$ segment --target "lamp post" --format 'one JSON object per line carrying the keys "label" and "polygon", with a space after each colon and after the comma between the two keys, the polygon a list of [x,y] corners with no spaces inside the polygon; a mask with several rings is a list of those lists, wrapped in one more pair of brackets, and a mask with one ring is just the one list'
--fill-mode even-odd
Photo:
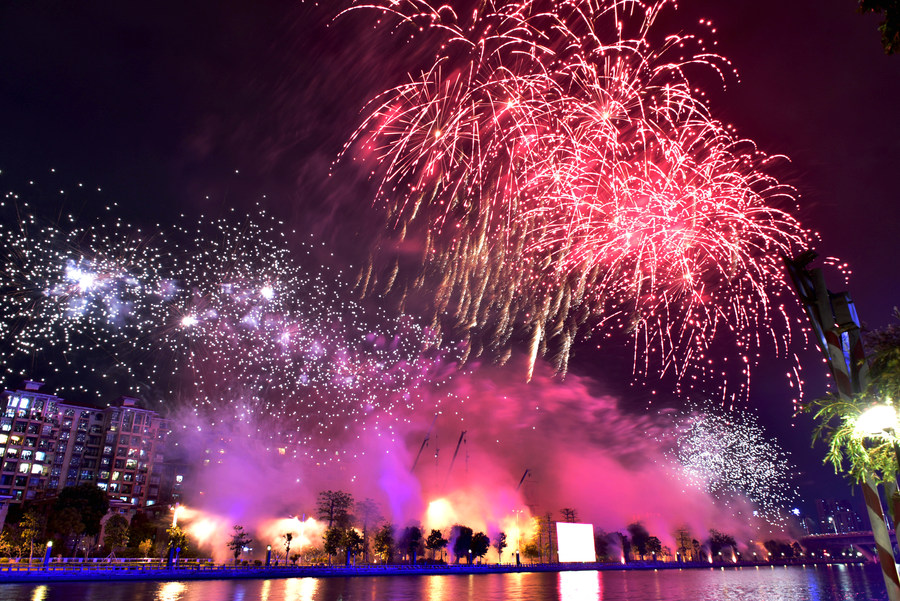
{"label": "lamp post", "polygon": [[[870,382],[868,362],[862,340],[859,318],[852,300],[848,292],[834,293],[827,289],[824,275],[821,269],[808,267],[817,255],[814,251],[808,250],[793,258],[783,256],[787,271],[808,318],[814,334],[813,338],[822,353],[831,372],[839,397],[844,400],[853,400],[856,396],[865,392]],[[877,554],[889,601],[900,601],[900,576],[892,552],[892,547],[876,483],[871,476],[866,476],[860,483],[877,550]]]}
{"label": "lamp post", "polygon": [[266,559],[265,563],[265,567],[270,567],[271,561],[271,557],[272,549],[271,545],[267,545],[266,549],[267,549]]}
{"label": "lamp post", "polygon": [[45,553],[43,561],[43,566],[46,570],[49,567],[50,559],[52,551],[53,541],[51,540],[47,542],[46,547]]}

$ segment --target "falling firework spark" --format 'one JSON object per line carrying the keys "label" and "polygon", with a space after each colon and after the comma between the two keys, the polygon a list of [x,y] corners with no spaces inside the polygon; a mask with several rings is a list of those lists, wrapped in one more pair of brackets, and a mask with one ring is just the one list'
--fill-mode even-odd
{"label": "falling firework spark", "polygon": [[[486,348],[506,358],[512,340],[530,339],[531,356],[547,355],[564,373],[574,338],[593,329],[631,333],[635,342],[637,372],[648,373],[653,360],[685,381],[721,379],[723,368],[710,360],[710,345],[725,334],[742,361],[740,386],[746,395],[753,348],[760,346],[759,331],[781,331],[786,335],[772,341],[783,351],[790,328],[780,304],[769,300],[785,289],[778,258],[810,235],[780,205],[793,203],[793,192],[768,174],[771,159],[711,116],[703,93],[688,73],[724,75],[731,68],[725,59],[707,51],[700,35],[658,35],[655,23],[669,1],[645,3],[634,0],[504,1],[481,3],[469,14],[457,14],[447,4],[436,8],[424,0],[400,2],[356,3],[350,10],[379,10],[398,34],[408,31],[436,47],[431,67],[407,83],[389,89],[371,103],[367,117],[345,147],[344,155],[372,163],[380,200],[387,208],[394,241],[420,241],[423,274],[412,283],[420,288],[436,276],[435,327],[447,319],[468,336],[474,353]],[[362,288],[375,291],[381,272],[370,264],[362,280]],[[395,281],[397,266],[390,266],[387,286]],[[711,22],[700,22],[712,34]]]}

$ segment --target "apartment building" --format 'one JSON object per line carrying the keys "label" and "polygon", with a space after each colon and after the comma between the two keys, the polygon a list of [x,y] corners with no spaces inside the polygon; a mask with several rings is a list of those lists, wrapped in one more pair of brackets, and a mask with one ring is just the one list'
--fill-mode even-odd
{"label": "apartment building", "polygon": [[179,500],[182,475],[174,473],[175,466],[166,462],[166,449],[172,427],[171,422],[154,411],[142,408],[136,399],[122,396],[103,409],[66,402],[63,398],[41,391],[42,383],[26,381],[20,390],[4,391],[0,426],[0,498],[8,497],[12,503],[52,496],[65,487],[89,483],[107,491],[111,498],[141,508]]}

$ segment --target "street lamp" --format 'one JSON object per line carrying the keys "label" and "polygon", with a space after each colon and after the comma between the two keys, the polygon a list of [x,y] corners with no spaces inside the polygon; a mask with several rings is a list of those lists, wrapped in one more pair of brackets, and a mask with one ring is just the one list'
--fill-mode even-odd
{"label": "street lamp", "polygon": [[[875,404],[863,412],[857,419],[854,428],[855,432],[860,438],[873,437],[879,437],[886,438],[890,441],[899,470],[900,468],[900,450],[896,433],[898,426],[898,418],[896,409],[891,404]],[[891,501],[894,511],[895,531],[900,523],[900,497],[895,486]]]}
{"label": "street lamp", "polygon": [[43,566],[45,569],[49,567],[50,559],[52,551],[53,541],[49,540],[46,544],[46,549],[44,558],[43,562]]}
{"label": "street lamp", "polygon": [[864,411],[856,420],[855,431],[859,437],[871,437],[880,436],[888,438],[892,444],[895,457],[900,467],[900,448],[898,444],[896,433],[898,426],[898,418],[896,410],[892,405],[884,404],[876,404]]}
{"label": "street lamp", "polygon": [[882,435],[886,432],[893,437],[898,425],[897,414],[894,406],[883,404],[876,404],[864,411],[856,420],[855,429],[858,435],[863,436],[869,436]]}

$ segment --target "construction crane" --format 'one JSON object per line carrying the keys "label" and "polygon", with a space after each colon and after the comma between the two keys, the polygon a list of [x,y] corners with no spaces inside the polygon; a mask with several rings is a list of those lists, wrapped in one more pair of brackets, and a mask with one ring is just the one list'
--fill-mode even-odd
{"label": "construction crane", "polygon": [[465,440],[465,436],[468,431],[462,431],[455,449],[447,474],[445,481],[445,487],[448,481],[457,457],[461,446]]}
{"label": "construction crane", "polygon": [[429,441],[431,434],[435,424],[438,413],[437,415],[436,413],[429,428],[427,431],[410,471],[412,473],[415,469],[420,458]]}

